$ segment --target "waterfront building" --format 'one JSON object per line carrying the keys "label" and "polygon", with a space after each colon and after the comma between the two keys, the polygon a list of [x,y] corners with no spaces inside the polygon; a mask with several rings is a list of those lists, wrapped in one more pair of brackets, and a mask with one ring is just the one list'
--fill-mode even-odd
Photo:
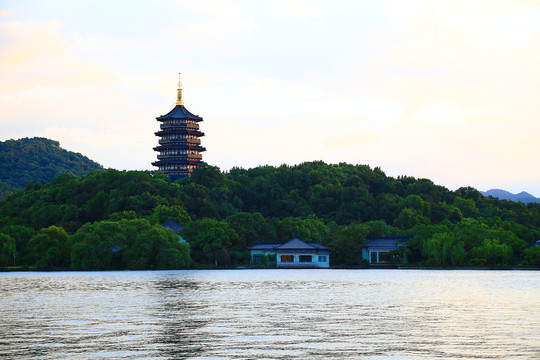
{"label": "waterfront building", "polygon": [[[371,264],[382,264],[389,263],[391,259],[390,255],[388,253],[392,250],[397,250],[401,246],[406,246],[406,241],[412,237],[410,236],[408,237],[380,237],[372,238],[367,242],[362,245],[362,259],[367,261]],[[404,256],[403,262],[406,262],[406,256]]]}
{"label": "waterfront building", "polygon": [[185,106],[182,97],[182,85],[180,80],[178,84],[177,100],[174,108],[166,114],[156,118],[160,125],[160,131],[154,133],[159,137],[159,145],[153,149],[158,152],[158,161],[152,163],[152,165],[157,167],[173,181],[179,178],[190,176],[193,169],[202,164],[203,164],[201,152],[207,150],[201,144],[200,137],[204,136],[203,132],[199,131],[199,122],[203,121],[203,118],[189,112]]}
{"label": "waterfront building", "polygon": [[265,264],[265,259],[271,258],[275,258],[277,268],[328,268],[330,260],[330,253],[327,247],[316,243],[307,243],[297,238],[294,238],[284,244],[278,243],[260,243],[254,246],[248,248],[251,252],[251,265],[261,265]]}

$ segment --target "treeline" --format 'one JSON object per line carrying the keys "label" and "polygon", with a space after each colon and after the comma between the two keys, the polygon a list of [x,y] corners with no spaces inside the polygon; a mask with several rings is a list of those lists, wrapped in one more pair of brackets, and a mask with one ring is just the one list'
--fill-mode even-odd
{"label": "treeline", "polygon": [[[109,170],[94,172],[80,178],[69,175],[58,176],[45,186],[34,184],[0,202],[0,266],[20,265],[46,269],[160,269],[199,266],[234,266],[249,263],[249,253],[243,249],[258,242],[285,242],[294,237],[323,244],[331,249],[331,264],[335,266],[359,266],[361,262],[361,246],[372,236],[413,236],[405,250],[409,262],[432,266],[452,265],[513,266],[540,266],[540,246],[530,247],[540,236],[540,205],[510,202],[484,197],[472,187],[451,191],[428,180],[409,177],[388,178],[380,169],[346,164],[330,165],[320,162],[310,162],[294,166],[266,166],[249,169],[235,168],[226,173],[207,165],[197,168],[191,177],[171,183],[162,173]],[[181,235],[189,245],[159,225],[172,218],[184,226]]]}
{"label": "treeline", "polygon": [[17,140],[9,140],[0,142],[0,200],[31,183],[46,183],[56,176],[66,173],[79,176],[89,173],[90,171],[101,170],[102,166],[86,157],[78,153],[71,152],[61,148],[59,142],[43,138],[34,137],[36,138],[25,138]]}

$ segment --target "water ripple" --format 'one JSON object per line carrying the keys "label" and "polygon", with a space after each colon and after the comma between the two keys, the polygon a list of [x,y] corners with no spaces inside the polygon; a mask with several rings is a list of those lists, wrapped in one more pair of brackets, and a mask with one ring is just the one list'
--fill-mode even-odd
{"label": "water ripple", "polygon": [[540,359],[540,307],[540,273],[521,271],[457,271],[335,270],[244,270],[237,271],[102,272],[71,273],[0,273],[0,358],[17,359],[284,359]]}

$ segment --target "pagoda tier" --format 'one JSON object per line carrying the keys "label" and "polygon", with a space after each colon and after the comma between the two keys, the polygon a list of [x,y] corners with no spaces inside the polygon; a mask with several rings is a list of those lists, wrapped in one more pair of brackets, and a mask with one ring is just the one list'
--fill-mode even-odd
{"label": "pagoda tier", "polygon": [[[168,135],[172,136],[173,137],[178,138],[182,137],[182,138],[187,138],[187,136],[192,135],[190,136],[201,137],[205,134],[197,130],[185,129],[176,129],[172,128],[170,129],[164,130],[157,132],[155,132],[155,135],[163,138],[164,137]],[[181,136],[186,135],[184,137]]]}
{"label": "pagoda tier", "polygon": [[154,151],[162,152],[163,151],[169,150],[173,151],[182,150],[197,150],[201,152],[207,150],[203,147],[199,146],[193,146],[183,145],[173,144],[171,145],[164,145],[158,146],[153,148]]}
{"label": "pagoda tier", "polygon": [[158,161],[152,163],[152,165],[158,167],[159,170],[170,177],[172,181],[178,178],[190,176],[193,169],[203,163],[201,152],[207,150],[199,144],[201,144],[199,137],[204,136],[204,133],[199,131],[199,122],[203,121],[203,118],[193,114],[186,109],[183,102],[182,97],[181,83],[179,83],[178,98],[176,105],[169,113],[156,118],[161,123],[159,131],[154,134],[159,137],[159,146],[153,148],[159,153],[157,157]]}

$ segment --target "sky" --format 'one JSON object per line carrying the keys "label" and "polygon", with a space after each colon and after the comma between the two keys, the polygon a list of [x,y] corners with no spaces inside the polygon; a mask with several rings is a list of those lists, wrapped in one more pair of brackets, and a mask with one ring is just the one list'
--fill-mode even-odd
{"label": "sky", "polygon": [[380,167],[389,177],[403,175],[429,179],[452,190],[468,185],[481,190],[499,188],[514,192],[526,191],[540,198],[540,1],[380,0],[295,1],[291,0],[201,1],[0,0],[0,141],[38,136],[58,140],[63,148],[81,153],[109,168],[148,170],[156,157],[158,123],[155,119],[175,106],[178,72],[182,72],[183,96],[187,109],[202,117],[204,161],[225,171],[235,167],[248,168],[263,165],[298,164],[307,161],[342,162]]}

